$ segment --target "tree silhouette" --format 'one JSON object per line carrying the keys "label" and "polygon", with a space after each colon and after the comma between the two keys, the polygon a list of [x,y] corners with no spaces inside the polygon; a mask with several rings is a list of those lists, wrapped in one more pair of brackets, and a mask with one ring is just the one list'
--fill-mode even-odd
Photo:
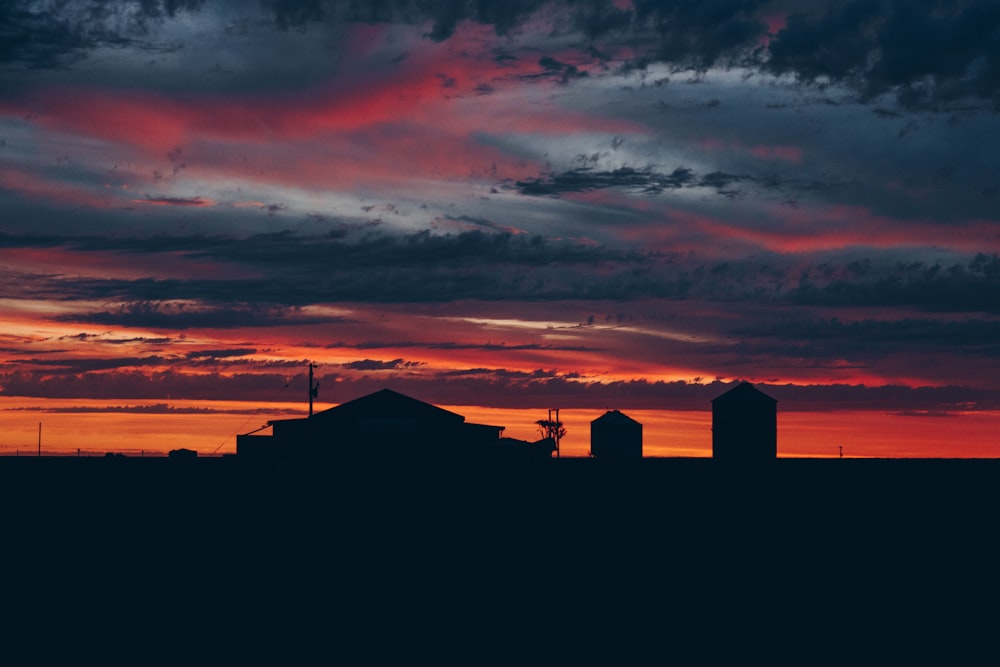
{"label": "tree silhouette", "polygon": [[538,426],[543,438],[552,438],[558,443],[566,434],[566,430],[560,420],[543,419],[535,422]]}

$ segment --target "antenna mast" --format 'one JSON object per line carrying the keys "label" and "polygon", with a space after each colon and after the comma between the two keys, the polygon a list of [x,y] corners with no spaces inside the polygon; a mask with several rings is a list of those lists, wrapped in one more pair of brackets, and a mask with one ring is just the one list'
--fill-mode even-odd
{"label": "antenna mast", "polygon": [[[554,425],[553,433],[554,437],[556,458],[560,458],[560,445],[562,424],[559,420],[559,409],[551,409],[548,411],[549,415],[549,422]],[[555,417],[553,420],[553,412]]]}
{"label": "antenna mast", "polygon": [[310,361],[309,366],[308,384],[309,386],[309,416],[313,416],[313,401],[318,395],[319,383],[314,381],[313,371],[317,366]]}

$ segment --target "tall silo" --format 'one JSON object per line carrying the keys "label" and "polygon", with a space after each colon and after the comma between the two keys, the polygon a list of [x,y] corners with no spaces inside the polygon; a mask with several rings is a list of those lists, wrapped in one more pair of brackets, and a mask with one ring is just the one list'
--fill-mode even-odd
{"label": "tall silo", "polygon": [[744,382],[712,400],[712,435],[713,459],[730,462],[747,463],[774,461],[777,455],[777,401],[747,382]]}

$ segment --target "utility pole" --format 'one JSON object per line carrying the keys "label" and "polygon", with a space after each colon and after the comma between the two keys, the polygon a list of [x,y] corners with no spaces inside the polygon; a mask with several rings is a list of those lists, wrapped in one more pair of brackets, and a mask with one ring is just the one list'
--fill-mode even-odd
{"label": "utility pole", "polygon": [[314,398],[318,397],[318,392],[319,384],[317,381],[314,385],[314,379],[313,370],[317,366],[310,361],[309,366],[308,384],[309,386],[309,416],[313,416],[313,404]]}
{"label": "utility pole", "polygon": [[39,422],[38,429],[38,437],[37,452],[37,456],[40,457],[41,455],[41,438],[42,424],[43,423]]}
{"label": "utility pole", "polygon": [[[548,420],[550,424],[554,425],[553,434],[555,442],[555,448],[556,458],[560,458],[560,442],[561,438],[562,424],[559,420],[559,409],[550,409],[548,412],[549,418]],[[553,412],[554,414],[554,420],[553,417]]]}

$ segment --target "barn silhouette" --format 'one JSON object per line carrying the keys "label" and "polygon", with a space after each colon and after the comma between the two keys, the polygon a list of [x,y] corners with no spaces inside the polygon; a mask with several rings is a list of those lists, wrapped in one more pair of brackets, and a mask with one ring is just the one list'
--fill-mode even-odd
{"label": "barn silhouette", "polygon": [[541,440],[535,443],[503,438],[504,427],[467,422],[464,416],[386,388],[303,418],[270,420],[265,427],[271,427],[272,435],[245,434],[237,436],[237,456],[244,460],[312,461],[380,463],[419,462],[441,463],[472,459],[523,457],[549,458],[554,447],[551,440]]}

